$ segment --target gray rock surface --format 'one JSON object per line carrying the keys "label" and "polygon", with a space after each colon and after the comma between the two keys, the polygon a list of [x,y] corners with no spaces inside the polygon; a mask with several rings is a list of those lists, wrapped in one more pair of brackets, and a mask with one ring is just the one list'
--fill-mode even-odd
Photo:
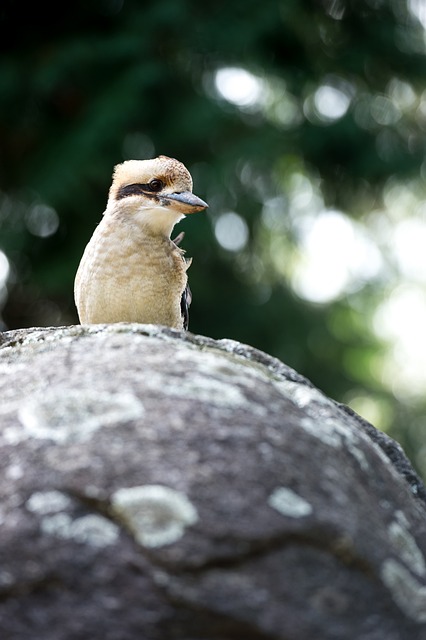
{"label": "gray rock surface", "polygon": [[273,357],[229,340],[218,341],[153,326],[114,325],[21,330],[0,334],[0,636],[1,640],[421,640],[426,639],[426,516],[424,488],[399,446],[350,411],[325,397],[307,381]]}

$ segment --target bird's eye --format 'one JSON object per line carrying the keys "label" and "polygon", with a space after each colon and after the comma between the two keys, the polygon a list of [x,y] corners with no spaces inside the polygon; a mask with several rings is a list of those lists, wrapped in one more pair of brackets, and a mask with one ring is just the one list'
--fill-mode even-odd
{"label": "bird's eye", "polygon": [[161,191],[164,186],[164,184],[162,180],[158,179],[152,179],[149,183],[149,187],[151,191],[156,192],[157,192]]}

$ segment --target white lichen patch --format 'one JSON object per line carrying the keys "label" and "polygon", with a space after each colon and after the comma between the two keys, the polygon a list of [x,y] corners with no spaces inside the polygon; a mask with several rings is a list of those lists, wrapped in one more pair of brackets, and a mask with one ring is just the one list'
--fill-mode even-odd
{"label": "white lichen patch", "polygon": [[40,515],[44,515],[63,511],[71,505],[71,499],[63,493],[55,490],[49,491],[41,491],[33,493],[27,501],[25,506],[29,511]]}
{"label": "white lichen patch", "polygon": [[426,623],[426,586],[421,583],[401,564],[393,559],[389,558],[383,564],[381,570],[381,577],[383,582],[391,593],[394,600],[403,612],[410,618],[419,623]]}
{"label": "white lichen patch", "polygon": [[104,547],[115,543],[119,536],[120,530],[116,524],[105,518],[96,514],[88,514],[88,515],[78,518],[73,521],[71,529],[74,540],[96,547]]}
{"label": "white lichen patch", "polygon": [[284,487],[277,487],[271,494],[268,499],[268,504],[277,511],[283,515],[295,518],[305,517],[309,515],[313,512],[313,508],[311,504],[291,489]]}
{"label": "white lichen patch", "polygon": [[400,523],[399,524],[407,529],[411,526],[408,519],[404,512],[400,510],[398,510],[394,512],[395,520]]}
{"label": "white lichen patch", "polygon": [[217,341],[218,345],[223,349],[228,352],[232,353],[242,345],[237,341],[228,338],[224,338]]}
{"label": "white lichen patch", "polygon": [[186,495],[169,487],[161,485],[145,485],[120,489],[113,494],[111,501],[113,513],[124,522],[132,533],[138,543],[145,547],[160,547],[171,544],[179,540],[184,534],[186,528],[196,523],[198,519],[197,511]]}
{"label": "white lichen patch", "polygon": [[415,573],[420,576],[426,575],[426,566],[424,557],[413,536],[401,522],[393,521],[388,528],[389,537],[401,560]]}
{"label": "white lichen patch", "polygon": [[91,514],[74,519],[68,514],[63,512],[52,515],[44,516],[41,520],[41,530],[46,534],[55,536],[62,539],[73,540],[76,542],[99,548],[105,547],[114,544],[118,539],[120,532],[119,527],[108,519],[96,514]]}
{"label": "white lichen patch", "polygon": [[325,444],[334,448],[338,448],[342,446],[342,439],[340,435],[332,429],[324,428],[323,422],[319,420],[317,421],[309,417],[305,417],[300,420],[300,426],[308,433]]}
{"label": "white lichen patch", "polygon": [[109,393],[88,389],[70,390],[59,388],[42,394],[31,395],[18,411],[19,420],[24,428],[22,438],[33,437],[53,440],[61,444],[73,442],[80,442],[89,439],[94,432],[103,427],[140,418],[145,413],[141,401],[131,392]]}
{"label": "white lichen patch", "polygon": [[357,461],[363,471],[367,471],[370,467],[365,455],[360,446],[363,436],[360,432],[359,436],[348,426],[333,419],[328,418],[315,420],[310,417],[305,417],[300,420],[300,426],[307,432],[325,444],[334,448],[338,448],[345,447]]}
{"label": "white lichen patch", "polygon": [[308,385],[289,380],[282,379],[274,382],[275,387],[286,397],[289,399],[300,408],[305,408],[310,404],[315,402],[315,403],[327,406],[332,406],[332,402],[322,393],[317,388],[308,386]]}
{"label": "white lichen patch", "polygon": [[5,470],[5,477],[9,480],[15,481],[20,479],[25,476],[25,471],[23,466],[21,464],[17,463],[11,463]]}
{"label": "white lichen patch", "polygon": [[196,374],[186,380],[182,380],[175,390],[177,394],[192,398],[196,397],[198,401],[221,407],[233,408],[246,406],[248,404],[244,395],[239,387],[234,384],[201,374]]}
{"label": "white lichen patch", "polygon": [[235,384],[228,383],[229,381],[221,380],[207,373],[198,372],[198,363],[191,362],[191,363],[192,376],[184,377],[170,374],[167,372],[160,374],[153,373],[146,379],[145,384],[146,388],[156,391],[159,389],[166,395],[176,397],[189,399],[207,403],[216,407],[229,409],[248,406],[248,402],[240,388]]}
{"label": "white lichen patch", "polygon": [[[138,334],[145,338],[150,337],[151,338],[159,337],[159,338],[163,337],[163,329],[160,325],[137,323],[133,322],[129,323],[125,322],[121,322],[117,323],[102,325],[98,325],[97,334],[101,329],[103,334],[103,332],[119,334]],[[92,329],[94,325],[88,325],[85,329]]]}
{"label": "white lichen patch", "polygon": [[56,341],[64,335],[67,336],[67,330],[64,332],[59,329],[55,332],[51,332],[41,329],[39,330],[34,330],[27,334],[23,336],[20,342],[20,346],[30,345],[48,342],[52,342]]}
{"label": "white lichen patch", "polygon": [[[232,359],[226,354],[220,353],[206,348],[201,351],[191,343],[179,343],[179,347],[174,353],[174,366],[170,368],[161,367],[157,372],[154,368],[144,380],[145,389],[158,393],[159,389],[166,396],[188,400],[196,400],[219,409],[229,410],[244,408],[261,417],[265,416],[268,411],[264,404],[255,401],[246,395],[246,391],[255,388],[259,384],[259,380],[266,380],[265,376],[242,361]],[[161,335],[161,339],[149,338],[150,348],[157,341],[160,345],[167,339],[172,340],[176,339]],[[144,335],[136,334],[133,338],[133,342],[138,341],[145,342],[149,339]],[[146,329],[147,325],[135,325],[140,328]]]}
{"label": "white lichen patch", "polygon": [[370,466],[363,451],[354,442],[353,438],[346,438],[346,445],[349,451],[357,461],[360,467],[364,471],[368,471],[370,468]]}

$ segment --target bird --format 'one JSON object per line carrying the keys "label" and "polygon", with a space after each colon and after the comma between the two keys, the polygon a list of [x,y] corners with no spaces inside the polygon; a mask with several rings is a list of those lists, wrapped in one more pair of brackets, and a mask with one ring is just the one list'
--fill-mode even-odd
{"label": "bird", "polygon": [[128,160],[115,166],[106,209],[83,253],[75,278],[74,295],[79,318],[81,324],[106,324],[122,322],[133,322],[147,324],[158,324],[181,330],[188,329],[189,316],[188,311],[192,296],[188,285],[187,272],[192,260],[184,258],[184,252],[179,246],[184,234],[182,233],[172,242],[171,237],[173,227],[187,215],[202,211],[208,207],[207,203],[192,193],[192,178],[187,168],[179,160],[161,155],[155,158],[144,160]]}

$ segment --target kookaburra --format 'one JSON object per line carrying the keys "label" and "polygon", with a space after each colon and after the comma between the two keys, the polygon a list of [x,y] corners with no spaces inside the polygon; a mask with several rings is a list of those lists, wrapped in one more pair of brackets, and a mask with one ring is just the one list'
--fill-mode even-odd
{"label": "kookaburra", "polygon": [[188,328],[188,310],[190,295],[187,283],[187,270],[191,262],[184,258],[184,253],[170,237],[174,225],[188,214],[201,211],[209,205],[192,193],[192,178],[185,166],[177,160],[164,156],[148,160],[129,160],[115,167],[106,210],[85,250],[76,275],[74,291],[80,323],[104,323],[131,322],[161,324],[179,329]]}

